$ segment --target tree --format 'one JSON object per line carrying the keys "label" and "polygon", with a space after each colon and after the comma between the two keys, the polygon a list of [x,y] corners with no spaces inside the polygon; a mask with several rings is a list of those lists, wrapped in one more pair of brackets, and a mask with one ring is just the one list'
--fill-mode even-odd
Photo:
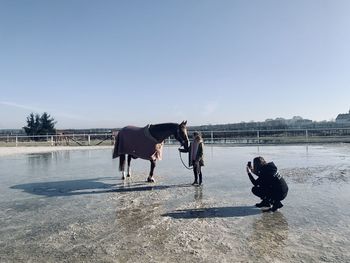
{"label": "tree", "polygon": [[38,132],[40,128],[40,116],[37,114],[31,113],[27,118],[27,126],[23,127],[27,135],[37,135]]}
{"label": "tree", "polygon": [[52,117],[51,119],[51,117],[48,113],[44,112],[40,118],[40,125],[41,123],[40,129],[38,134],[43,135],[49,134],[53,134],[56,132],[54,127],[56,123]]}
{"label": "tree", "polygon": [[38,114],[31,113],[27,118],[26,120],[27,122],[27,126],[23,127],[27,135],[38,135],[55,134],[56,131],[54,127],[56,123],[54,120],[48,113],[44,112],[41,116]]}

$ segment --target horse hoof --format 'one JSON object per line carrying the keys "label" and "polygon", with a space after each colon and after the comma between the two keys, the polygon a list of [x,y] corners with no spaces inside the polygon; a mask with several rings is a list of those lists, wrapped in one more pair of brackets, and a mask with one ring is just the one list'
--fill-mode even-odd
{"label": "horse hoof", "polygon": [[147,180],[147,182],[151,182],[154,183],[156,181],[152,178],[148,177]]}
{"label": "horse hoof", "polygon": [[123,177],[120,179],[125,180],[125,176],[121,176]]}
{"label": "horse hoof", "polygon": [[129,175],[128,173],[127,177],[131,177],[130,173]]}

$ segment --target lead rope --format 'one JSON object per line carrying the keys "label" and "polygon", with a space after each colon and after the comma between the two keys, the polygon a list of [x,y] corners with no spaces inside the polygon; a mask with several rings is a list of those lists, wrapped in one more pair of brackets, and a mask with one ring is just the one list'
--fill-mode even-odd
{"label": "lead rope", "polygon": [[[192,170],[192,168],[187,166],[183,161],[182,158],[180,150],[179,153],[180,159],[184,167],[189,170]],[[178,127],[177,132],[178,139],[179,138],[181,138],[180,134],[180,130]],[[182,144],[181,141],[180,143]]]}
{"label": "lead rope", "polygon": [[180,159],[184,167],[189,170],[192,170],[192,168],[187,166],[183,161],[182,158],[181,153],[179,150]]}

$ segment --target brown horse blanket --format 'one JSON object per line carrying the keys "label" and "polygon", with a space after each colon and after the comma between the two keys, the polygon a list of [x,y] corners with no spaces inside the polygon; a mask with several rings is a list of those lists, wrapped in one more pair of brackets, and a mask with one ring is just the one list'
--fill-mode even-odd
{"label": "brown horse blanket", "polygon": [[113,159],[118,157],[123,154],[129,154],[135,157],[147,160],[161,160],[162,156],[162,151],[163,143],[158,143],[154,137],[149,133],[149,125],[142,128],[133,126],[129,126],[125,127],[119,131],[115,142],[113,154]]}

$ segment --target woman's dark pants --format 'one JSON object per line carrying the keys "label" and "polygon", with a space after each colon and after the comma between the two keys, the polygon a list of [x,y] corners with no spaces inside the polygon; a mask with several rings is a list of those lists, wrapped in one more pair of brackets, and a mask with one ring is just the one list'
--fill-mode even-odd
{"label": "woman's dark pants", "polygon": [[[202,176],[201,167],[199,163],[200,162],[193,162],[193,167],[194,177],[195,183],[199,183],[199,185],[202,184]],[[198,178],[199,176],[199,180],[198,182]]]}

